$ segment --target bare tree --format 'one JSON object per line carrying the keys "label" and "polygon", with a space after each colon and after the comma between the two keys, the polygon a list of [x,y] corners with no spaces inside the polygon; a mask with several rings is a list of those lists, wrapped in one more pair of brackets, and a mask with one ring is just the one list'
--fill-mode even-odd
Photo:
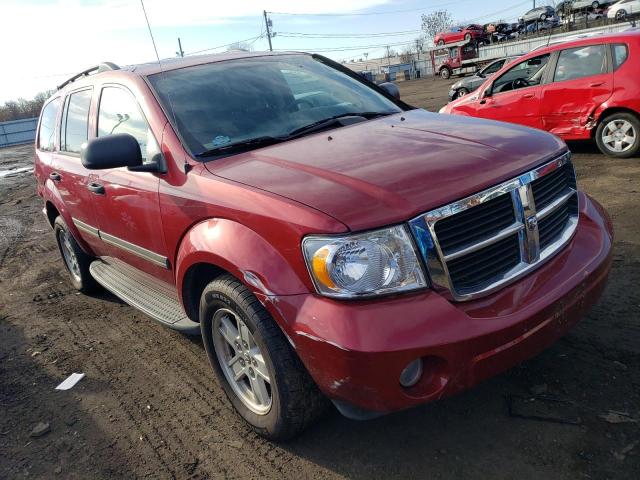
{"label": "bare tree", "polygon": [[426,38],[429,42],[433,43],[433,39],[437,33],[444,31],[450,27],[453,23],[451,15],[447,10],[438,10],[428,14],[423,14],[422,17],[422,26],[421,26]]}
{"label": "bare tree", "polygon": [[253,49],[252,45],[246,42],[236,42],[228,46],[227,51],[237,50],[246,51],[248,52],[253,50]]}
{"label": "bare tree", "polygon": [[400,62],[403,63],[409,63],[413,60],[414,54],[413,50],[412,48],[407,46],[402,51],[399,56]]}
{"label": "bare tree", "polygon": [[45,101],[53,94],[53,90],[39,93],[31,100],[27,100],[23,98],[19,98],[16,100],[7,101],[4,105],[0,105],[0,122],[38,117]]}

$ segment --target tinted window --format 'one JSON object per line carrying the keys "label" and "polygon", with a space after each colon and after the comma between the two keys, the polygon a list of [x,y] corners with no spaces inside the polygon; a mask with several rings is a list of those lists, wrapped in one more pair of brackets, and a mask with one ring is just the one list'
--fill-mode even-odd
{"label": "tinted window", "polygon": [[496,73],[504,64],[504,60],[500,60],[500,61],[495,62],[486,67],[482,72],[484,75],[488,75]]}
{"label": "tinted window", "polygon": [[151,159],[158,151],[158,147],[152,133],[135,100],[129,92],[117,87],[107,87],[102,90],[99,107],[98,122],[98,137],[121,133],[126,133],[132,135],[140,145],[143,160]]}
{"label": "tinted window", "polygon": [[554,81],[563,81],[576,79],[599,74],[606,72],[606,58],[604,45],[592,45],[590,46],[574,48],[561,51],[558,60],[554,76]]}
{"label": "tinted window", "polygon": [[528,59],[517,64],[499,77],[494,83],[492,89],[493,93],[499,93],[516,89],[539,85],[540,84],[549,60],[549,54],[539,56]]}
{"label": "tinted window", "polygon": [[620,66],[627,60],[628,56],[628,49],[626,45],[622,44],[613,45],[613,50],[614,54],[613,55],[614,69],[616,69]]}
{"label": "tinted window", "polygon": [[92,91],[90,90],[85,90],[73,93],[69,97],[66,106],[61,135],[61,150],[72,153],[80,153],[81,147],[83,143],[87,142],[88,136],[88,120]]}
{"label": "tinted window", "polygon": [[56,98],[46,105],[42,111],[41,116],[38,139],[38,149],[45,151],[52,151],[54,147],[55,127],[57,114],[59,109],[60,99]]}
{"label": "tinted window", "polygon": [[362,112],[396,113],[402,111],[396,104],[368,86],[345,74],[306,55],[266,57],[218,62],[179,69],[149,76],[150,81],[168,112],[173,111],[181,136],[194,155],[206,150],[265,136],[282,137],[299,128],[338,115]]}

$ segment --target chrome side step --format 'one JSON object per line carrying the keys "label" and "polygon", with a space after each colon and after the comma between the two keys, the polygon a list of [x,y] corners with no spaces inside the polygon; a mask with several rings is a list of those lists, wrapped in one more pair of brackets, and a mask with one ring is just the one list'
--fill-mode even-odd
{"label": "chrome side step", "polygon": [[148,315],[155,320],[171,328],[186,334],[200,334],[200,325],[188,318],[178,299],[175,289],[151,276],[121,261],[111,257],[104,257],[92,262],[90,266],[90,272],[97,282],[127,303]]}

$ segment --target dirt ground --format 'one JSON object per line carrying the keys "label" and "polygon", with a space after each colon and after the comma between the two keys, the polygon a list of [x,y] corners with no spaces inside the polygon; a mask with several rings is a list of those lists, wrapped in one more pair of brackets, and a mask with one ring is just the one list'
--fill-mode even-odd
{"label": "dirt ground", "polygon": [[[298,439],[286,444],[272,444],[258,437],[235,415],[210,371],[201,341],[166,329],[109,294],[90,297],[76,294],[70,287],[49,228],[42,214],[31,173],[0,176],[0,478],[354,478],[629,479],[640,478],[640,295],[640,159],[616,160],[602,156],[591,144],[572,145],[580,187],[605,205],[612,216],[616,231],[614,267],[605,293],[601,301],[567,337],[527,362],[459,396],[368,422],[351,422],[332,410]],[[449,82],[428,79],[400,84],[406,102],[436,110],[445,103]],[[31,146],[0,149],[0,170],[28,165],[32,161]],[[74,371],[87,375],[69,392],[54,391],[55,386]],[[50,424],[50,432],[38,437],[29,436],[39,421]],[[528,419],[514,416],[522,408],[537,409]]]}

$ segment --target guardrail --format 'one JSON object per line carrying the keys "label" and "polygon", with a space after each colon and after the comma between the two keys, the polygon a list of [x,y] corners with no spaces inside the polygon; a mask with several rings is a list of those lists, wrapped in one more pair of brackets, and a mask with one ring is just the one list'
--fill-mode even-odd
{"label": "guardrail", "polygon": [[26,119],[4,122],[0,122],[0,147],[30,143],[34,141],[37,127],[38,118],[29,118],[31,119]]}

